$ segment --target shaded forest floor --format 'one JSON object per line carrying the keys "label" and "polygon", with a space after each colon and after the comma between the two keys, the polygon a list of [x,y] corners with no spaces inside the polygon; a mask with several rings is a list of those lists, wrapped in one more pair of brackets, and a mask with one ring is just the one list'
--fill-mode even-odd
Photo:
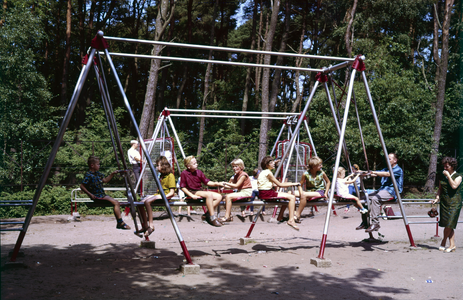
{"label": "shaded forest floor", "polygon": [[[68,221],[68,216],[34,217],[22,247],[25,257],[17,258],[27,267],[17,268],[3,268],[1,274],[1,299],[154,299],[286,299],[290,297],[296,299],[460,299],[463,292],[463,235],[456,228],[457,252],[445,254],[437,250],[441,239],[434,239],[436,225],[410,225],[414,240],[420,250],[411,250],[409,240],[402,220],[382,220],[380,232],[385,236],[383,243],[369,243],[362,241],[368,235],[362,230],[357,232],[355,228],[360,222],[359,213],[353,208],[347,213],[338,207],[338,215],[331,218],[324,257],[332,261],[331,268],[318,268],[310,264],[310,259],[317,257],[323,230],[326,208],[322,207],[314,217],[308,217],[309,209],[305,209],[299,233],[285,224],[268,223],[269,215],[258,222],[252,233],[255,243],[239,246],[239,238],[246,234],[250,225],[250,217],[240,219],[238,210],[234,211],[234,222],[220,228],[216,228],[202,222],[199,215],[176,217],[178,225],[194,263],[201,266],[200,275],[183,275],[177,270],[184,258],[170,221],[163,212],[156,212],[155,231],[150,237],[156,244],[156,249],[139,248],[140,239],[128,231],[116,230],[113,216],[87,216],[78,221]],[[5,264],[18,236],[18,232],[1,232],[1,263]],[[429,207],[407,208],[407,214],[425,215]],[[127,223],[133,227],[132,221],[128,218]],[[398,206],[393,206],[395,212],[399,211]]]}

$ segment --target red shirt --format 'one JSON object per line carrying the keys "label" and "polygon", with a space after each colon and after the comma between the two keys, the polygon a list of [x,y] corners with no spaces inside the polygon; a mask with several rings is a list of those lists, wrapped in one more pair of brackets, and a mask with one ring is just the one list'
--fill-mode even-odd
{"label": "red shirt", "polygon": [[251,180],[250,179],[247,173],[240,171],[239,173],[235,174],[233,179],[232,182],[232,183],[236,184],[239,180],[241,177],[245,176],[245,178],[243,183],[240,187],[236,188],[240,190],[243,189],[247,189],[252,188]]}
{"label": "red shirt", "polygon": [[180,188],[186,188],[189,190],[193,190],[195,191],[203,189],[202,188],[201,182],[202,183],[206,185],[210,180],[206,178],[206,177],[203,172],[199,170],[195,170],[194,172],[190,172],[189,170],[184,170],[181,174]]}

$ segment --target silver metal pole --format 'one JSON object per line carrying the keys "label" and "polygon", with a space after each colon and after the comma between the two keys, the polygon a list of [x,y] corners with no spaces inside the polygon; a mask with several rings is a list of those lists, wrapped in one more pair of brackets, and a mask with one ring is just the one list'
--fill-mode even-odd
{"label": "silver metal pole", "polygon": [[405,213],[397,183],[390,163],[388,158],[388,154],[386,146],[384,140],[375,108],[373,102],[367,81],[367,79],[364,71],[362,71],[362,77],[363,81],[366,91],[371,110],[378,134],[386,160],[387,165],[391,176],[390,177],[392,181],[399,205],[403,219],[407,232],[412,247],[416,247],[409,227],[409,223]]}
{"label": "silver metal pole", "polygon": [[124,38],[114,37],[105,37],[106,40],[120,41],[125,42],[137,43],[152,44],[168,46],[180,47],[200,49],[208,50],[237,52],[246,53],[265,54],[282,56],[291,57],[295,57],[312,58],[325,60],[346,61],[350,61],[352,62],[356,59],[352,58],[333,57],[327,56],[323,56],[302,54],[281,52],[263,51],[245,49],[211,46],[190,44],[178,43],[174,43],[158,41],[137,39]]}
{"label": "silver metal pole", "polygon": [[284,117],[270,117],[246,116],[237,116],[217,115],[204,115],[186,114],[172,114],[169,116],[174,117],[190,117],[205,118],[203,117],[210,118],[224,118],[231,119],[229,118],[240,119],[257,119],[286,120],[286,118]]}
{"label": "silver metal pole", "polygon": [[[177,167],[179,171],[180,174],[180,168],[176,153],[177,152],[173,149],[175,148],[172,148],[173,157],[174,157]],[[170,138],[171,136],[169,131],[167,125],[165,125],[166,127],[167,136]],[[168,116],[166,119],[169,118]]]}
{"label": "silver metal pole", "polygon": [[327,67],[323,68],[323,72],[325,73],[329,73],[336,70],[347,67],[353,63],[352,61],[348,61],[341,63],[334,66]]}
{"label": "silver metal pole", "polygon": [[87,65],[84,65],[80,74],[72,96],[66,112],[64,116],[56,139],[43,172],[32,200],[32,204],[25,218],[23,227],[16,242],[10,261],[15,261],[18,254],[32,217],[34,213],[42,191],[47,179],[66,130],[69,124],[72,115],[83,87],[86,78],[90,69],[89,65],[93,64],[93,60],[96,49],[92,49],[88,57]]}
{"label": "silver metal pole", "polygon": [[[341,131],[334,107],[332,103],[331,94],[330,96],[329,88],[327,82],[325,82],[324,85],[328,100],[329,104],[335,124],[339,137],[341,133]],[[344,154],[346,158],[347,161],[349,161],[349,156],[347,151],[347,147],[345,143],[345,141],[342,145],[343,151],[344,149]],[[337,172],[337,169],[334,171]],[[350,162],[349,165],[350,167]]]}
{"label": "silver metal pole", "polygon": [[[157,137],[159,133],[161,125],[164,121],[164,115],[161,115],[156,124],[156,126],[152,136],[152,142],[148,147],[148,151],[149,155],[148,156],[150,155],[154,146],[156,142]],[[142,165],[142,170],[141,170],[139,178],[136,184],[136,186],[135,190],[138,190],[139,184],[140,186],[141,181],[146,169],[147,163],[147,161],[145,161]]]}
{"label": "silver metal pole", "polygon": [[307,121],[308,120],[304,120],[304,124],[309,138],[310,144],[311,142],[311,147],[315,156],[319,156],[317,154],[315,145],[312,139],[312,138],[309,128]]}
{"label": "silver metal pole", "polygon": [[[114,117],[114,112],[112,106],[110,102],[109,93],[107,86],[106,79],[102,72],[102,81],[100,81],[99,71],[97,67],[95,68],[96,77],[99,82],[99,86],[103,89],[101,91],[102,101],[107,121],[110,126],[109,131],[111,138],[116,161],[119,169],[120,167],[120,163],[119,158],[117,154],[118,149],[122,160],[123,169],[128,169],[125,161],[120,139],[115,118]],[[132,218],[133,218],[135,230],[134,234],[138,235],[139,233],[138,225],[136,215],[137,211],[134,203],[134,199],[136,199],[136,192],[133,188],[132,183],[128,179],[126,175],[123,176],[127,195],[127,199],[130,205]],[[103,69],[102,63],[100,58],[98,54],[100,67]],[[141,216],[139,220],[142,220]]]}
{"label": "silver metal pole", "polygon": [[[314,85],[312,89],[311,93],[303,110],[294,130],[295,132],[299,130],[302,123],[304,119],[303,116],[305,116],[308,110],[310,104],[313,98],[319,83],[318,79]],[[291,138],[290,145],[290,151],[285,153],[284,158],[283,156],[282,160],[283,162],[286,157],[291,157],[294,147],[296,139],[296,135],[294,133]],[[284,182],[286,178],[286,175],[288,170],[289,164],[286,165],[285,171],[283,175],[282,182]],[[280,164],[277,169],[276,174],[280,169],[282,165],[282,164]]]}
{"label": "silver metal pole", "polygon": [[184,151],[179,139],[174,125],[169,115],[167,118],[170,124],[178,145],[183,158],[184,160],[186,157]]}
{"label": "silver metal pole", "polygon": [[268,68],[275,69],[296,70],[308,72],[324,72],[324,69],[305,68],[289,66],[273,65],[258,64],[250,63],[246,63],[226,61],[212,60],[205,59],[183,58],[167,56],[144,55],[142,54],[117,53],[112,52],[109,55],[114,56],[129,57],[134,58],[155,59],[173,61],[188,62],[207,63],[238,66]]}
{"label": "silver metal pole", "polygon": [[286,125],[287,124],[283,124],[281,128],[277,138],[270,154],[270,156],[274,156],[273,155],[276,149],[277,145],[282,133],[283,132]]}
{"label": "silver metal pole", "polygon": [[[157,172],[149,155],[139,128],[137,124],[136,120],[124,91],[123,87],[117,75],[117,71],[113,63],[110,55],[107,49],[104,50],[109,63],[124,101],[126,107],[136,131],[140,141],[141,146],[147,160],[153,176],[157,186],[161,187]],[[177,224],[175,220],[168,201],[164,192],[160,187],[159,192],[164,202],[173,227],[175,231],[182,248],[183,248],[186,259],[189,260],[188,263],[192,263],[185,245],[184,241]]]}
{"label": "silver metal pole", "polygon": [[367,151],[366,153],[366,148],[364,140],[362,128],[359,115],[357,104],[356,100],[355,93],[353,93],[353,98],[355,109],[358,124],[361,140],[364,153],[365,160],[368,173],[370,170],[368,160]]}
{"label": "silver metal pole", "polygon": [[[341,129],[340,136],[335,164],[335,170],[337,170],[339,166],[342,152],[342,146],[344,142],[345,131],[347,123],[348,117],[348,113],[353,89],[354,81],[356,71],[354,68],[352,71],[351,80],[349,86],[348,94],[345,108],[343,121]],[[332,182],[333,186],[329,195],[329,199],[324,228],[322,239],[322,242],[320,248],[319,258],[323,258],[326,240],[328,229],[334,195],[334,191],[337,179],[337,171],[333,172],[333,177]]]}
{"label": "silver metal pole", "polygon": [[193,113],[191,112],[200,113],[216,113],[231,114],[235,114],[239,115],[244,114],[273,115],[293,116],[297,116],[301,114],[299,113],[277,112],[269,112],[249,111],[238,111],[216,110],[211,110],[189,109],[175,109],[167,108],[164,110],[166,110],[170,112],[184,112]]}

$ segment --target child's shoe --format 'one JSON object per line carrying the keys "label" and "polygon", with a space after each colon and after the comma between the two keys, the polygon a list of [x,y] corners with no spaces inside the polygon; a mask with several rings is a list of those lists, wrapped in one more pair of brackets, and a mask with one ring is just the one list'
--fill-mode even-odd
{"label": "child's shoe", "polygon": [[360,211],[361,214],[365,214],[368,213],[368,210],[364,208],[363,207]]}

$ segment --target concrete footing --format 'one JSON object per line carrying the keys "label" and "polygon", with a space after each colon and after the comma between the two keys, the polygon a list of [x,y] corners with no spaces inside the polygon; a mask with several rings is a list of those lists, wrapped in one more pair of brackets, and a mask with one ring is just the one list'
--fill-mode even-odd
{"label": "concrete footing", "polygon": [[143,240],[142,242],[141,240],[140,247],[145,248],[155,249],[155,242],[153,241],[149,241]]}
{"label": "concrete footing", "polygon": [[194,274],[199,274],[200,272],[200,265],[194,264],[181,264],[180,267],[180,272],[185,275]]}
{"label": "concrete footing", "polygon": [[414,246],[409,246],[409,250],[422,250],[423,248],[422,247]]}
{"label": "concrete footing", "polygon": [[266,221],[269,223],[278,223],[277,219],[272,217]]}
{"label": "concrete footing", "polygon": [[[19,251],[17,255],[17,257],[25,257],[25,255],[23,251]],[[9,251],[8,257],[11,257],[13,254],[13,250]]]}
{"label": "concrete footing", "polygon": [[431,240],[437,240],[437,241],[441,240],[441,237],[439,236],[433,236],[432,235]]}
{"label": "concrete footing", "polygon": [[8,269],[12,269],[27,268],[27,266],[24,262],[20,261],[10,262],[12,261],[8,261],[4,264],[3,268]]}
{"label": "concrete footing", "polygon": [[327,268],[332,266],[332,264],[331,260],[327,259],[323,259],[316,257],[318,258],[311,258],[310,263],[314,265],[319,268]]}
{"label": "concrete footing", "polygon": [[249,238],[243,237],[245,238],[240,238],[240,245],[245,245],[251,243],[255,243],[255,240],[251,238]]}

